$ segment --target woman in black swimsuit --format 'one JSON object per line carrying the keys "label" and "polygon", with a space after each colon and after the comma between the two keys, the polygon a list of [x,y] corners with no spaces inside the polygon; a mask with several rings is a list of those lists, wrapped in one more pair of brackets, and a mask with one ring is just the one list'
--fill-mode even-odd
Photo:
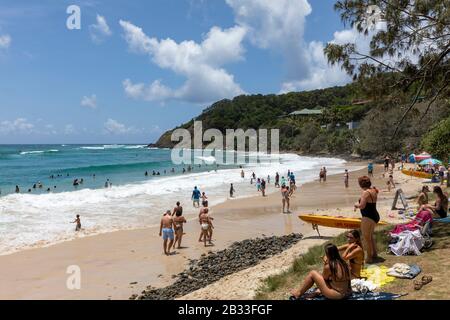
{"label": "woman in black swimsuit", "polygon": [[361,197],[357,203],[355,203],[355,210],[359,208],[362,216],[361,221],[361,229],[363,238],[365,242],[365,247],[367,251],[366,259],[366,263],[372,263],[377,257],[376,243],[374,237],[374,230],[377,223],[379,222],[380,218],[379,214],[376,208],[376,206],[378,191],[376,188],[372,188],[370,177],[363,176],[358,179],[359,184],[363,191]]}
{"label": "woman in black swimsuit", "polygon": [[434,186],[433,191],[436,197],[436,200],[434,205],[426,204],[422,205],[419,211],[420,213],[420,210],[426,209],[430,210],[436,214],[441,218],[443,218],[447,217],[448,205],[448,195],[444,194],[440,186]]}

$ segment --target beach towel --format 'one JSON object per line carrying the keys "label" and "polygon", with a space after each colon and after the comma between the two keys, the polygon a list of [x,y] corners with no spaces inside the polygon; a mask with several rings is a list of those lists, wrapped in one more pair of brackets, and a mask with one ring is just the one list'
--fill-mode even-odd
{"label": "beach towel", "polygon": [[[369,292],[365,293],[352,293],[352,295],[345,299],[348,300],[392,300],[396,299],[405,295],[406,294],[397,294],[386,292]],[[289,300],[293,301],[298,300],[306,300],[305,296],[314,292],[316,290],[313,288],[307,291],[303,297],[297,298],[290,296]],[[322,295],[318,295],[320,296],[315,297],[309,300],[315,300],[320,301],[327,300],[329,300]]]}
{"label": "beach towel", "polygon": [[379,288],[395,280],[395,278],[387,274],[389,268],[386,266],[369,265],[361,271],[361,278],[363,278],[367,281],[369,281],[374,284],[377,288]]}
{"label": "beach towel", "polygon": [[414,279],[421,272],[421,268],[417,265],[414,264],[410,265],[405,264],[401,263],[397,263],[391,268],[389,270],[387,274],[394,277],[398,278],[409,279]]}
{"label": "beach towel", "polygon": [[421,255],[420,250],[423,248],[425,241],[420,232],[420,230],[413,231],[404,231],[398,234],[390,234],[394,238],[398,238],[397,242],[389,245],[389,250],[397,256],[402,256],[410,254],[417,255]]}

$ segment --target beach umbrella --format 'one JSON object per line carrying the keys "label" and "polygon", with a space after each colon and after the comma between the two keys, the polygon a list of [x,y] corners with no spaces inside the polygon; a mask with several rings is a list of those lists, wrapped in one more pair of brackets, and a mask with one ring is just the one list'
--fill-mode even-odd
{"label": "beach umbrella", "polygon": [[423,160],[418,164],[420,165],[441,165],[442,163],[442,162],[436,159],[434,159],[430,158],[432,159],[427,159]]}
{"label": "beach umbrella", "polygon": [[415,163],[416,162],[415,159],[415,155],[414,154],[410,154],[408,159],[410,163]]}
{"label": "beach umbrella", "polygon": [[418,162],[419,162],[426,159],[430,159],[431,157],[431,155],[425,152],[424,152],[420,154],[415,156],[415,160]]}

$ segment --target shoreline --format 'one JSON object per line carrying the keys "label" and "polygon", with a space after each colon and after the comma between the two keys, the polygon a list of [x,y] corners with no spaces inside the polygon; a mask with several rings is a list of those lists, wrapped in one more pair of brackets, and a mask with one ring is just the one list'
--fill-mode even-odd
{"label": "shoreline", "polygon": [[[216,246],[204,248],[196,242],[198,233],[198,225],[190,220],[185,229],[187,234],[182,243],[187,249],[179,250],[177,255],[167,257],[162,255],[161,240],[158,236],[156,228],[148,228],[113,232],[69,241],[43,248],[32,249],[8,255],[0,256],[0,281],[2,285],[0,292],[0,298],[5,299],[127,299],[134,294],[138,294],[149,285],[153,287],[163,287],[173,282],[172,275],[183,271],[190,259],[198,258],[201,254],[226,248],[235,241],[248,239],[264,235],[279,235],[295,233],[301,233],[307,236],[314,234],[310,226],[300,222],[296,216],[300,207],[302,212],[315,212],[319,210],[342,215],[342,209],[353,204],[359,195],[359,189],[344,190],[341,174],[330,176],[326,185],[320,185],[315,181],[303,184],[293,196],[291,209],[296,214],[286,215],[281,214],[281,203],[276,189],[265,198],[258,196],[247,198],[230,200],[212,207],[216,228],[213,237]],[[67,266],[76,264],[80,266],[82,275],[82,290],[68,290],[65,285],[68,276],[66,272]],[[350,175],[350,184],[354,185],[355,177],[366,172],[362,169]],[[319,198],[320,193],[327,193],[327,199]]]}

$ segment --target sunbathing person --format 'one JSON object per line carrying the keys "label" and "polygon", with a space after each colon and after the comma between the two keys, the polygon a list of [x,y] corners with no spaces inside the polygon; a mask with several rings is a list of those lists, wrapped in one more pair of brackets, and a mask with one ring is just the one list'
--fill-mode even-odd
{"label": "sunbathing person", "polygon": [[435,205],[425,204],[420,207],[419,212],[424,209],[426,209],[430,210],[441,218],[443,218],[447,217],[448,205],[448,195],[443,193],[442,189],[438,186],[434,186],[433,191],[436,197]]}
{"label": "sunbathing person", "polygon": [[432,213],[430,209],[423,208],[416,216],[412,221],[404,224],[400,224],[396,225],[391,233],[394,234],[398,234],[404,231],[414,231],[421,228],[422,227],[428,222],[432,223]]}
{"label": "sunbathing person", "polygon": [[300,288],[291,291],[293,298],[301,298],[315,283],[318,288],[313,295],[309,296],[308,299],[321,294],[329,299],[336,300],[340,300],[345,298],[351,294],[351,275],[348,266],[339,254],[338,248],[334,244],[329,244],[325,246],[326,259],[324,259],[324,265],[322,273],[320,273],[314,270],[309,273]]}
{"label": "sunbathing person", "polygon": [[430,192],[429,187],[427,186],[423,186],[421,191],[418,197],[417,202],[419,206],[419,208],[423,205],[428,204],[428,200],[429,200],[428,196],[428,192]]}
{"label": "sunbathing person", "polygon": [[339,247],[338,248],[340,254],[343,260],[347,261],[349,265],[352,278],[361,278],[361,272],[364,262],[364,251],[362,246],[360,232],[357,230],[350,230],[347,235],[347,239],[348,243]]}

